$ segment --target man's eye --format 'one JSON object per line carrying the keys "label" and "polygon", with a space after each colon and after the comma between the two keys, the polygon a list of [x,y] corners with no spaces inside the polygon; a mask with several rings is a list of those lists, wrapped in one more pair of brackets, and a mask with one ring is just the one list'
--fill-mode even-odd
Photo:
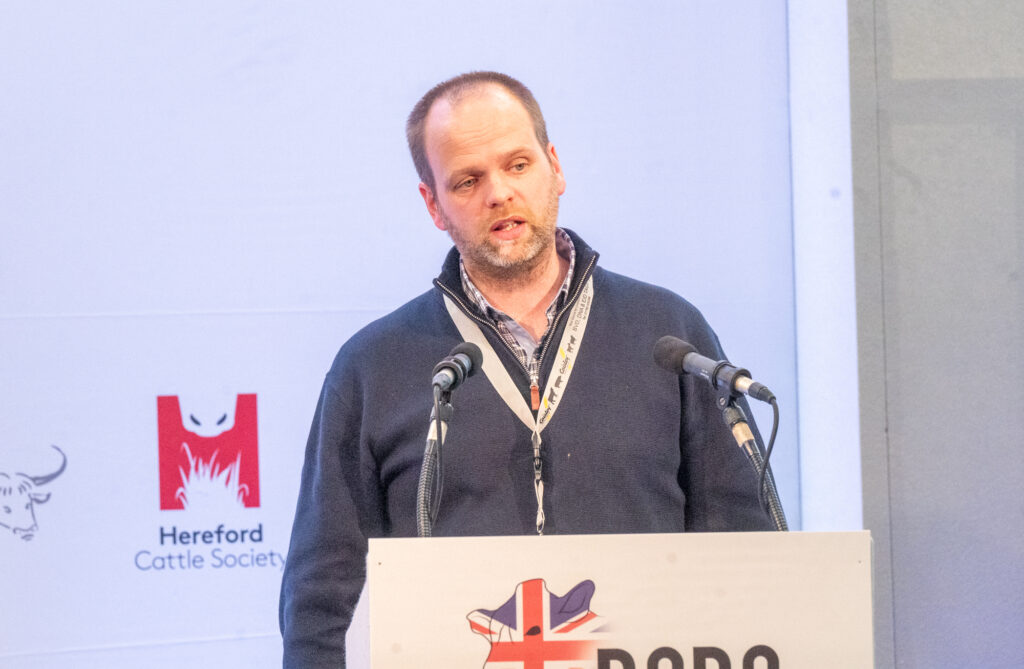
{"label": "man's eye", "polygon": [[515,171],[521,172],[525,170],[528,164],[524,161],[521,161],[513,164],[512,169]]}
{"label": "man's eye", "polygon": [[458,183],[455,188],[458,189],[465,189],[470,187],[474,185],[477,179],[474,178],[470,178]]}

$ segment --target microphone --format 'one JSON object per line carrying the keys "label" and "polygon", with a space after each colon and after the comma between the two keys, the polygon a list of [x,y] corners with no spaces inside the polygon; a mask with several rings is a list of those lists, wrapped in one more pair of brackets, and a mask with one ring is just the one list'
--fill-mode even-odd
{"label": "microphone", "polygon": [[736,367],[725,361],[715,361],[699,354],[691,344],[675,337],[668,335],[659,339],[654,348],[654,359],[659,366],[676,374],[695,374],[706,380],[714,388],[722,388],[741,393],[758,400],[770,403],[775,399],[774,394],[765,386],[752,380],[748,370]]}
{"label": "microphone", "polygon": [[478,345],[468,342],[462,342],[455,347],[448,356],[436,365],[433,371],[433,377],[432,384],[442,391],[448,391],[452,390],[462,383],[464,379],[472,375],[482,364],[482,353]]}

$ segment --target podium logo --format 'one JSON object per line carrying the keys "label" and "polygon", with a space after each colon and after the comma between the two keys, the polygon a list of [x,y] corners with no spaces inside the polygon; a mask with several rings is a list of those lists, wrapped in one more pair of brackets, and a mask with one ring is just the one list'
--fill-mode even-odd
{"label": "podium logo", "polygon": [[596,651],[598,643],[595,633],[601,631],[603,620],[590,610],[590,602],[595,590],[594,582],[584,580],[562,596],[551,593],[542,579],[533,579],[518,584],[512,597],[495,610],[478,609],[467,615],[471,630],[487,639],[490,644],[490,651],[483,669],[552,669],[557,668],[596,669]]}
{"label": "podium logo", "polygon": [[[0,529],[8,530],[16,537],[26,541],[31,540],[38,530],[35,507],[48,501],[52,494],[43,488],[64,472],[67,464],[67,457],[59,447],[51,446],[61,457],[61,464],[45,474],[33,474],[11,471],[0,471]],[[8,466],[14,463],[2,463]]]}
{"label": "podium logo", "polygon": [[158,396],[157,401],[160,510],[203,509],[213,511],[227,511],[237,507],[258,508],[260,504],[257,426],[257,394],[238,394],[234,406],[189,406],[183,411],[179,396]]}

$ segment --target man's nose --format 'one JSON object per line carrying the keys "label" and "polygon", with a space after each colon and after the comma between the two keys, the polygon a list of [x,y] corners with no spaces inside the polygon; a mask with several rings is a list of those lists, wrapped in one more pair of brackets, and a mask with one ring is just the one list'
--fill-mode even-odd
{"label": "man's nose", "polygon": [[493,175],[488,181],[489,185],[487,204],[492,207],[500,206],[510,201],[513,197],[513,190],[505,175],[501,174]]}

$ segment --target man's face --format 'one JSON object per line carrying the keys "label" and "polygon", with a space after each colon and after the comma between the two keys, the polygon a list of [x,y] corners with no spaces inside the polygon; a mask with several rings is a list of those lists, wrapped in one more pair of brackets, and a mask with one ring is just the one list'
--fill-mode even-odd
{"label": "man's face", "polygon": [[553,248],[559,196],[565,191],[565,181],[553,146],[540,147],[529,114],[517,99],[499,85],[487,84],[457,100],[454,104],[443,98],[434,103],[426,119],[424,148],[436,183],[433,192],[426,184],[420,183],[420,191],[436,226],[449,232],[471,274],[485,274],[493,278],[506,279],[524,276],[543,259],[546,251]]}

